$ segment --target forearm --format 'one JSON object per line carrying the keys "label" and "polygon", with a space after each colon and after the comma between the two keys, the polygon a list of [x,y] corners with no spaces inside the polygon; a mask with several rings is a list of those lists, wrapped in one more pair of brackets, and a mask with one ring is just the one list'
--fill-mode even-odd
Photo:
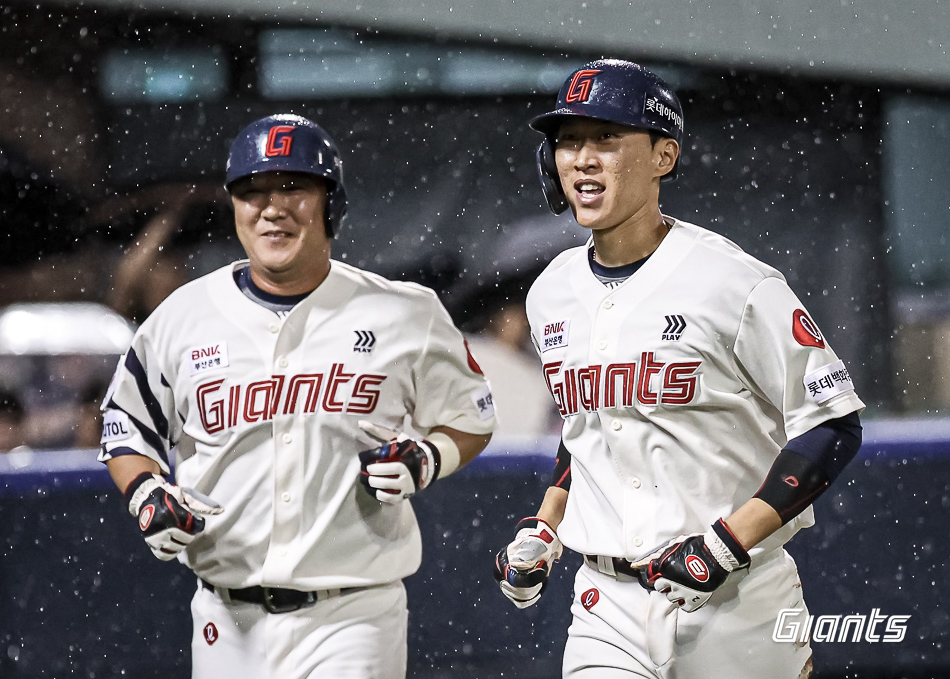
{"label": "forearm", "polygon": [[763,501],[757,498],[752,498],[733,513],[725,519],[725,523],[744,548],[748,550],[771,535],[782,526],[782,521],[777,511]]}
{"label": "forearm", "polygon": [[547,489],[542,504],[537,513],[537,517],[543,520],[556,531],[563,519],[567,503],[569,492],[565,489],[552,486]]}
{"label": "forearm", "polygon": [[444,434],[454,443],[458,450],[458,454],[459,458],[457,468],[463,467],[473,460],[487,445],[491,438],[491,434],[472,434],[448,427],[444,426],[433,427],[427,438],[431,438],[433,434]]}
{"label": "forearm", "polygon": [[762,486],[754,497],[725,519],[726,525],[747,551],[790,521],[822,494],[833,482],[858,451],[861,443],[861,428],[857,413],[827,421],[790,441],[775,460]]}
{"label": "forearm", "polygon": [[152,459],[142,455],[124,455],[110,459],[106,463],[107,467],[113,480],[122,493],[136,477],[145,472],[161,474],[161,470],[158,464]]}

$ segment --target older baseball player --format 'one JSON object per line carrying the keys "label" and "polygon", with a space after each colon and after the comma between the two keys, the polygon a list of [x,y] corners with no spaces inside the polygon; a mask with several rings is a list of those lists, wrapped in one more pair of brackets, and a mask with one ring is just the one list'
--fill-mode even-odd
{"label": "older baseball player", "polygon": [[534,283],[526,309],[547,384],[564,421],[553,482],[537,515],[519,523],[516,539],[496,556],[495,574],[505,595],[521,608],[538,601],[564,545],[582,554],[585,562],[576,575],[572,621],[563,658],[564,677],[615,677],[793,679],[811,674],[809,643],[778,643],[771,638],[779,610],[792,608],[807,616],[795,563],[782,547],[799,529],[813,524],[812,502],[830,485],[861,446],[860,401],[846,369],[781,274],[714,232],[661,214],[658,201],[660,182],[676,176],[683,135],[683,111],[675,94],[659,77],[635,63],[602,59],[573,72],[560,90],[556,109],[530,121],[545,137],[537,154],[544,195],[555,214],[570,208],[578,222],[592,231],[588,245],[561,253]]}
{"label": "older baseball player", "polygon": [[[331,241],[343,218],[347,205],[338,150],[326,133],[312,121],[293,115],[278,115],[255,121],[238,135],[230,149],[226,183],[233,205],[237,234],[248,257],[179,288],[143,323],[120,363],[105,401],[102,456],[153,552],[162,560],[179,559],[199,576],[193,603],[193,676],[197,679],[282,677],[402,678],[406,671],[407,605],[402,579],[418,570],[422,542],[408,498],[469,462],[485,447],[495,423],[489,386],[434,292],[417,285],[390,281],[331,259]],[[407,420],[419,437],[400,432]]]}

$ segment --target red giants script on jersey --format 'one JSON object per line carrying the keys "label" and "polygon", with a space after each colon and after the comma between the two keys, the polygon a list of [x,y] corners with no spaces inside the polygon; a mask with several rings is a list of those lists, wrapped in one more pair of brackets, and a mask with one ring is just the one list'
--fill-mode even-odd
{"label": "red giants script on jersey", "polygon": [[594,75],[600,73],[600,70],[585,69],[577,72],[571,81],[565,99],[566,103],[581,103],[586,102],[589,97]]}
{"label": "red giants script on jersey", "polygon": [[240,422],[254,423],[271,420],[276,414],[313,413],[319,407],[323,412],[338,413],[369,414],[375,410],[380,396],[378,386],[386,379],[386,375],[346,373],[344,363],[333,364],[328,375],[320,373],[275,376],[269,379],[242,385],[224,386],[224,378],[200,385],[195,393],[203,427],[210,434],[234,427]]}
{"label": "red giants script on jersey", "polygon": [[[266,157],[286,156],[290,155],[292,140],[290,133],[294,130],[294,126],[276,126],[271,128],[268,134],[265,152]],[[279,145],[275,144],[279,140]]]}
{"label": "red giants script on jersey", "polygon": [[825,344],[821,333],[817,326],[804,310],[799,309],[793,312],[792,327],[794,339],[800,344],[804,346],[811,346],[819,348],[824,348]]}
{"label": "red giants script on jersey", "polygon": [[561,373],[562,362],[549,363],[542,366],[545,380],[562,417],[576,414],[580,408],[590,412],[603,408],[631,407],[636,403],[644,405],[682,405],[690,403],[696,395],[697,391],[699,361],[666,363],[656,360],[654,352],[643,352],[639,362],[621,363],[568,369]]}

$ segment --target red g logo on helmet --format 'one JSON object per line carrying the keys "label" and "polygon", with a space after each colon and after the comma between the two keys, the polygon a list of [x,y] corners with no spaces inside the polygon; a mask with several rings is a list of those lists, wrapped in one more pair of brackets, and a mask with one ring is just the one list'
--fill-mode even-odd
{"label": "red g logo on helmet", "polygon": [[581,604],[586,610],[590,611],[593,606],[599,601],[599,591],[593,588],[586,591],[581,595],[580,600]]}
{"label": "red g logo on helmet", "polygon": [[577,72],[571,80],[565,99],[566,103],[581,103],[586,102],[589,97],[592,84],[595,75],[601,72],[600,70],[585,69]]}
{"label": "red g logo on helmet", "polygon": [[685,561],[686,567],[690,574],[699,582],[706,582],[709,578],[709,573],[708,568],[704,562],[698,557],[694,555],[688,555]]}
{"label": "red g logo on helmet", "polygon": [[[265,152],[266,157],[286,156],[290,155],[292,140],[290,133],[294,130],[294,126],[287,126],[282,125],[272,127],[268,134]],[[275,144],[278,140],[280,145]]]}
{"label": "red g logo on helmet", "polygon": [[824,348],[825,344],[821,333],[817,326],[804,310],[799,309],[793,312],[793,337],[801,346],[810,346],[820,348]]}

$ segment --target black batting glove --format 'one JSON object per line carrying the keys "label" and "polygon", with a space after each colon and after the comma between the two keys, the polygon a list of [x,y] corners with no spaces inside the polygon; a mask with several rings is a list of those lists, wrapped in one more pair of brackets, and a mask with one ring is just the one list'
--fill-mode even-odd
{"label": "black batting glove", "polygon": [[519,521],[515,540],[496,554],[493,575],[503,594],[520,609],[530,606],[537,602],[545,591],[553,564],[560,558],[563,552],[563,546],[553,528],[543,520],[536,517],[530,517]]}
{"label": "black batting glove", "polygon": [[386,443],[378,448],[362,451],[359,455],[361,466],[360,481],[369,494],[381,502],[392,504],[400,502],[429,486],[438,478],[441,464],[441,456],[437,447],[429,441],[412,439],[403,433],[368,421],[359,421],[359,425],[366,433]]}
{"label": "black batting glove", "polygon": [[634,563],[634,567],[639,569],[639,581],[646,589],[655,590],[665,595],[672,602],[687,612],[692,612],[705,605],[715,590],[723,584],[731,572],[749,567],[751,558],[721,518],[704,534],[681,536]]}
{"label": "black batting glove", "polygon": [[131,482],[125,492],[130,513],[137,518],[142,535],[154,555],[162,561],[172,560],[192,542],[197,534],[204,529],[205,521],[199,514],[211,515],[223,512],[223,508],[211,499],[191,489],[175,486],[159,475],[144,471]]}

